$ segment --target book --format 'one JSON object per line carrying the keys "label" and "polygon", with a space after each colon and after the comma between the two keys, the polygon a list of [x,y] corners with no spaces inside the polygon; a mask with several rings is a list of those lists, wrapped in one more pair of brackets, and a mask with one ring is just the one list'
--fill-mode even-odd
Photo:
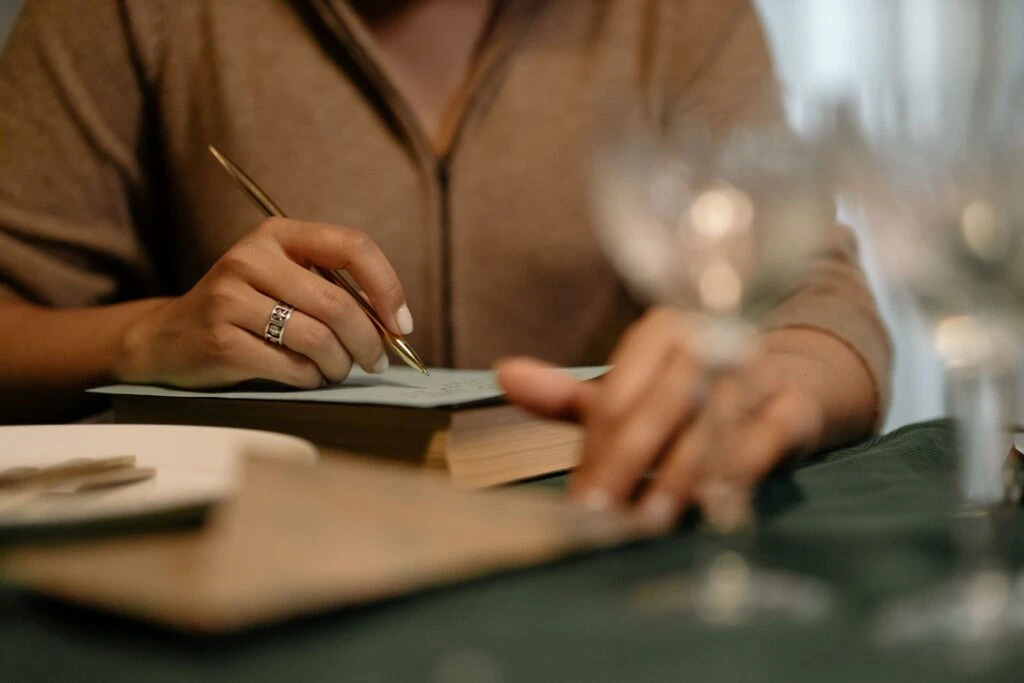
{"label": "book", "polygon": [[590,511],[551,491],[520,487],[480,493],[455,491],[436,474],[343,457],[307,464],[260,458],[247,459],[236,496],[213,509],[200,530],[165,531],[96,542],[22,547],[0,555],[0,572],[6,580],[54,598],[130,616],[188,632],[231,633],[291,618],[373,601],[557,559],[562,556],[623,543],[648,535],[638,516],[625,511]]}
{"label": "book", "polygon": [[[190,391],[151,386],[119,385],[93,390],[111,398],[116,422],[180,424],[252,428],[294,435],[315,443],[324,455],[349,455],[393,459],[447,472],[454,486],[460,489],[485,488],[570,470],[577,465],[583,430],[577,425],[539,419],[505,401],[492,371],[433,369],[428,377],[408,368],[398,367],[377,376],[355,370],[343,384],[309,391],[246,387],[225,391]],[[564,371],[582,381],[598,378],[606,367],[572,368]]]}

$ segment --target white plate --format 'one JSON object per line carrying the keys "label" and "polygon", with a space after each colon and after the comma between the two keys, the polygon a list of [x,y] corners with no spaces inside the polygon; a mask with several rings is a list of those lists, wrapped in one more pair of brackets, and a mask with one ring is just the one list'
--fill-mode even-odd
{"label": "white plate", "polygon": [[62,425],[48,426],[0,427],[0,471],[9,467],[49,465],[80,457],[136,456],[138,467],[156,467],[156,477],[130,485],[76,495],[45,494],[9,509],[0,508],[0,528],[15,529],[40,525],[62,525],[146,516],[208,506],[230,497],[237,484],[241,461],[250,455],[313,463],[318,453],[309,442],[290,436],[249,430],[206,427],[151,425]]}

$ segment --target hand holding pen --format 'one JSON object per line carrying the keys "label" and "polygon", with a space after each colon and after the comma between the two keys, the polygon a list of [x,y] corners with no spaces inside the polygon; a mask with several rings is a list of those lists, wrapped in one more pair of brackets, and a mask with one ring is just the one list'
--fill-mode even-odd
{"label": "hand holding pen", "polygon": [[[257,192],[266,201],[257,203],[271,217],[225,253],[190,291],[179,297],[162,300],[128,330],[115,380],[133,383],[161,383],[187,388],[224,386],[252,379],[268,379],[299,388],[315,388],[346,379],[354,363],[369,372],[382,372],[389,366],[388,347],[414,368],[426,370],[403,336],[412,332],[413,322],[399,277],[381,250],[367,234],[350,228],[287,219],[238,168],[219,155],[219,159],[255,201]],[[364,292],[365,297],[337,271],[346,271]]]}

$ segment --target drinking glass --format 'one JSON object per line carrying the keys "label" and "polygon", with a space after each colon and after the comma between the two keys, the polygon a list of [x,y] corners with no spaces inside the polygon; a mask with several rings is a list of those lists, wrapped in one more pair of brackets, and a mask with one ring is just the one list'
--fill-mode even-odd
{"label": "drinking glass", "polygon": [[[642,298],[674,307],[685,320],[686,342],[711,397],[720,381],[739,382],[743,394],[758,395],[748,364],[758,351],[758,321],[797,286],[820,250],[826,231],[835,223],[834,190],[827,149],[821,141],[796,135],[777,114],[778,93],[774,85],[752,95],[751,113],[723,128],[701,117],[697,104],[679,100],[653,112],[637,92],[617,92],[612,99],[620,106],[603,109],[594,159],[593,198],[599,233],[610,259],[626,283]],[[827,613],[832,602],[831,590],[819,581],[757,566],[736,539],[749,539],[753,520],[752,489],[733,475],[728,452],[712,448],[704,455],[706,476],[701,498],[703,515],[713,528],[726,534],[724,551],[716,553],[700,570],[647,583],[637,591],[641,603],[658,608],[686,608],[713,625],[731,626],[765,614],[815,620]],[[704,410],[720,436],[735,426],[735,418],[711,401]]]}
{"label": "drinking glass", "polygon": [[952,537],[957,556],[956,577],[921,595],[885,606],[878,626],[884,642],[954,641],[968,646],[964,652],[990,655],[1024,630],[1024,595],[1021,582],[999,558],[1006,506],[1020,497],[1010,428],[1016,417],[1016,372],[1024,307],[1024,44],[1017,36],[1024,21],[1024,4],[1015,0],[860,0],[760,0],[759,7],[770,30],[777,63],[790,95],[789,112],[795,118],[804,110],[831,112],[825,119],[805,118],[830,131],[842,188],[862,203],[883,270],[912,293],[932,323],[935,346],[946,368],[950,408],[956,418],[959,441],[958,504],[952,517]]}

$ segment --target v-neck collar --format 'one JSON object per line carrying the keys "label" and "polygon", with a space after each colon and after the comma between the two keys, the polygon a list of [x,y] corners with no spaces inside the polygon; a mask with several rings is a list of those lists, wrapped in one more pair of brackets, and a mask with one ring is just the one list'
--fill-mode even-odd
{"label": "v-neck collar", "polygon": [[499,4],[485,29],[470,72],[445,115],[436,144],[410,103],[398,88],[385,69],[375,40],[366,24],[347,0],[310,0],[327,26],[340,40],[358,67],[377,90],[419,158],[425,162],[443,162],[454,150],[481,92],[487,89],[517,48],[545,0],[508,0]]}

